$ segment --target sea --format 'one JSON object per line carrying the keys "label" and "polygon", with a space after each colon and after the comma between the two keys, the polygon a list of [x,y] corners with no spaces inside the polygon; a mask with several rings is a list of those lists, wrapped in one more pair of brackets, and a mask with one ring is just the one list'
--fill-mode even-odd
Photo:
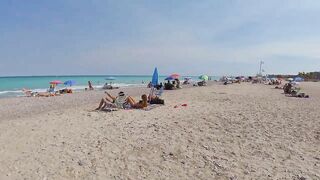
{"label": "sea", "polygon": [[[115,86],[120,87],[142,87],[147,85],[151,80],[153,76],[143,75],[78,75],[76,76],[32,76],[0,77],[0,98],[17,97],[24,96],[22,90],[23,88],[31,90],[37,92],[46,92],[50,86],[49,82],[56,80],[63,82],[70,80],[74,81],[75,85],[71,86],[71,87],[61,84],[57,86],[56,90],[62,89],[66,87],[73,89],[75,91],[82,91],[88,87],[88,81],[92,82],[94,88],[98,89],[102,89],[105,83],[111,83]],[[194,81],[198,81],[198,76],[183,76],[179,79],[183,79],[186,77],[191,77]],[[163,83],[166,76],[159,76],[159,81]],[[211,79],[214,80],[218,80],[219,77],[212,76]]]}

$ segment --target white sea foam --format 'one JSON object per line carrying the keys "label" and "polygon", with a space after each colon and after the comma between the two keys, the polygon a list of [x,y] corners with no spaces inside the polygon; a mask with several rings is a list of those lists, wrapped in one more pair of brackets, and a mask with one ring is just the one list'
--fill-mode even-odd
{"label": "white sea foam", "polygon": [[[4,91],[0,91],[0,97],[19,97],[24,96],[24,94],[22,90],[15,90],[9,91],[11,90],[8,90]],[[145,84],[136,84],[118,83],[112,83],[112,86],[117,87],[143,87],[147,85]],[[89,87],[86,85],[79,85],[77,86],[66,87],[69,88],[75,91],[80,91],[84,90]],[[36,89],[30,89],[30,91],[35,92],[46,92],[49,90],[46,88],[38,88]],[[96,89],[102,89],[103,85],[94,85],[96,86],[92,86]],[[63,89],[67,88],[63,86],[58,86],[55,90],[57,91]]]}

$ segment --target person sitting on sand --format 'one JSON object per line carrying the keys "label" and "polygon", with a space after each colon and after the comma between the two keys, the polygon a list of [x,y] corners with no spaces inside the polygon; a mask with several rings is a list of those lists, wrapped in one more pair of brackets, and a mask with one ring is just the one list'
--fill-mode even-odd
{"label": "person sitting on sand", "polygon": [[175,79],[176,83],[176,88],[179,89],[182,87],[180,85],[181,83],[179,79]]}
{"label": "person sitting on sand", "polygon": [[69,94],[73,93],[72,89],[64,88],[66,89],[62,89],[58,91],[60,94]]}
{"label": "person sitting on sand", "polygon": [[54,93],[55,91],[55,85],[53,84],[51,84],[48,90],[49,93]]}
{"label": "person sitting on sand", "polygon": [[293,87],[291,83],[286,83],[288,84],[285,84],[283,88],[284,90],[284,94],[290,94],[292,91],[292,87]]}
{"label": "person sitting on sand", "polygon": [[126,101],[126,97],[123,91],[119,92],[117,97],[115,97],[111,95],[107,92],[105,92],[107,95],[107,97],[101,99],[100,103],[97,109],[95,110],[101,110],[107,107],[123,109],[125,105]]}
{"label": "person sitting on sand", "polygon": [[174,85],[168,80],[168,81],[169,82],[165,83],[164,88],[166,90],[173,90],[174,89]]}
{"label": "person sitting on sand", "polygon": [[138,101],[140,102],[136,102],[133,98],[129,96],[127,99],[127,103],[129,104],[131,108],[138,109],[143,109],[147,107],[148,105],[148,98],[146,94],[143,94],[141,97],[142,100]]}
{"label": "person sitting on sand", "polygon": [[148,102],[151,104],[164,104],[164,100],[160,98],[162,96],[164,88],[163,90],[163,86],[161,82],[159,86],[158,84],[155,88],[152,88],[149,94],[148,98]]}
{"label": "person sitting on sand", "polygon": [[206,81],[201,81],[197,83],[199,87],[200,86],[206,86],[207,85]]}

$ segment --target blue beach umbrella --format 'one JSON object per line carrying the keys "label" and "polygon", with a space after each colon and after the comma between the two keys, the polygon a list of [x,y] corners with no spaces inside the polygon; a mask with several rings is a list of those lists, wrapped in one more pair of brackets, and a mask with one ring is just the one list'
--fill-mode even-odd
{"label": "blue beach umbrella", "polygon": [[295,80],[293,81],[300,82],[304,81],[304,79],[300,77],[297,77],[293,79]]}
{"label": "blue beach umbrella", "polygon": [[69,81],[65,81],[64,84],[64,85],[68,86],[72,86],[77,83],[73,80],[67,80]]}
{"label": "blue beach umbrella", "polygon": [[154,72],[152,78],[152,85],[155,86],[159,84],[158,80],[159,82],[158,71],[156,67],[154,70]]}
{"label": "blue beach umbrella", "polygon": [[166,78],[164,79],[166,80],[174,80],[174,78],[170,76]]}

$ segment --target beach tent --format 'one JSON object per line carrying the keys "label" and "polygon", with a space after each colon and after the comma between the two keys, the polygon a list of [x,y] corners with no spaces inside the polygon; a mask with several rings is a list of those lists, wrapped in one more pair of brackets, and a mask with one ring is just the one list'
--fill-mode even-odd
{"label": "beach tent", "polygon": [[295,79],[292,78],[288,78],[287,81],[293,81]]}
{"label": "beach tent", "polygon": [[154,70],[154,72],[152,78],[152,82],[151,82],[153,86],[154,87],[158,85],[159,84],[159,80],[158,71],[156,67]]}

